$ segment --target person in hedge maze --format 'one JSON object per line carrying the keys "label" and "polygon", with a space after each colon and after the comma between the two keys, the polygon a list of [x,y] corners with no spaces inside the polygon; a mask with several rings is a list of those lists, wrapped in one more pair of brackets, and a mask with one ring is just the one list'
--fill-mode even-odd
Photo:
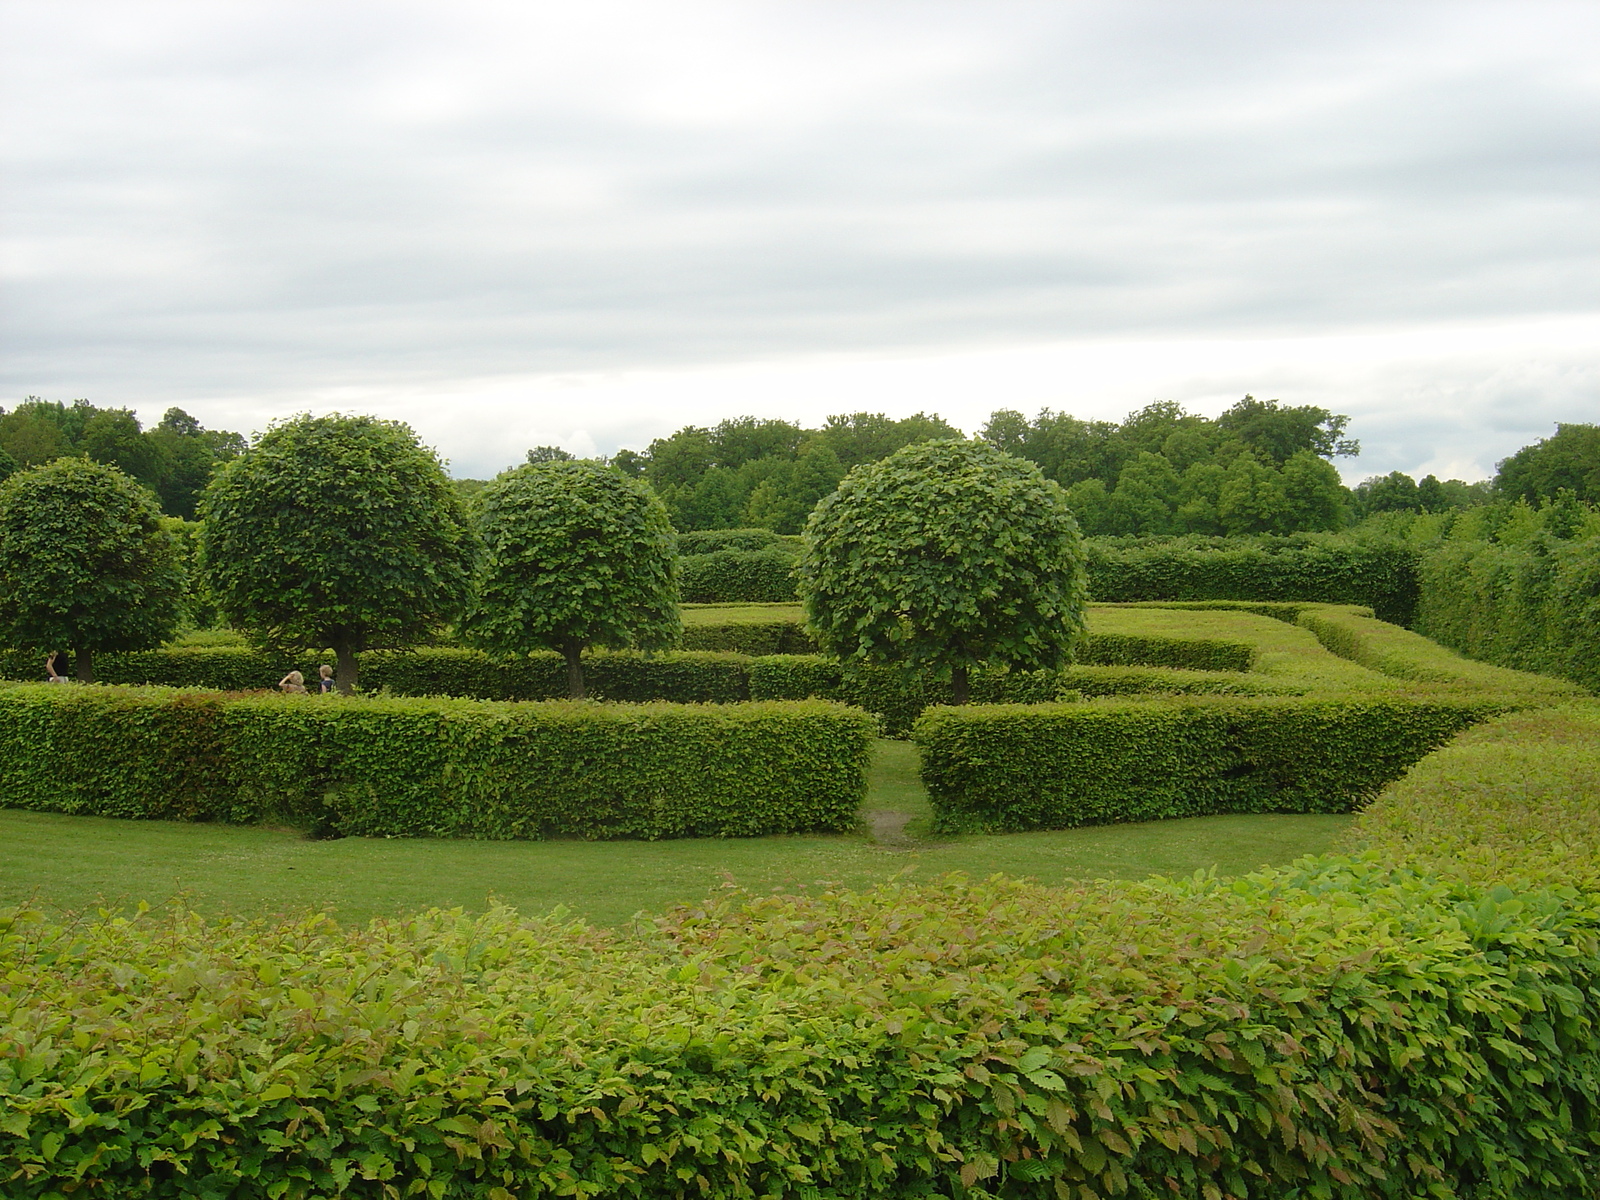
{"label": "person in hedge maze", "polygon": [[307,690],[305,686],[303,674],[297,670],[293,670],[281,679],[278,686],[281,691],[287,694],[306,694]]}
{"label": "person in hedge maze", "polygon": [[67,657],[61,650],[54,650],[46,657],[45,666],[48,681],[52,683],[62,683],[69,682],[67,671]]}
{"label": "person in hedge maze", "polygon": [[324,664],[319,667],[319,694],[326,695],[335,690],[336,685],[334,675],[334,668],[330,665]]}

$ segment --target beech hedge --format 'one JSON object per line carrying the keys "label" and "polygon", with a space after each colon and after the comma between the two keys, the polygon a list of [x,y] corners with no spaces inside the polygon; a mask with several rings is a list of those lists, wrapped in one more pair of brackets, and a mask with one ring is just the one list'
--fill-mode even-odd
{"label": "beech hedge", "polygon": [[1466,727],[1518,705],[1506,696],[1381,697],[1184,698],[1155,703],[1128,701],[1087,704],[999,705],[929,709],[911,731],[922,755],[922,775],[935,813],[935,828],[943,831],[1059,829],[1080,825],[1247,812],[1348,812],[1371,798],[1412,764]]}
{"label": "beech hedge", "polygon": [[738,899],[674,913],[630,938],[498,909],[481,918],[438,912],[346,931],[319,917],[292,923],[208,922],[181,910],[55,923],[28,912],[0,912],[0,1187],[15,1200],[199,1197],[669,1198],[1085,1200],[1124,1196],[1224,1200],[1593,1200],[1600,1105],[1600,909],[1572,888],[1523,891],[1428,878],[1399,865],[1327,858],[1249,877],[1051,889],[1000,880],[805,898]]}
{"label": "beech hedge", "polygon": [[100,816],[286,823],[331,834],[485,838],[739,836],[853,828],[865,786],[865,765],[876,723],[864,713],[823,701],[705,705],[498,704],[467,701],[220,694],[156,688],[78,688],[40,684],[0,688],[0,794],[9,807]]}
{"label": "beech hedge", "polygon": [[684,557],[679,559],[679,584],[682,600],[687,603],[726,603],[794,601],[797,595],[794,568],[797,556],[792,546],[775,546],[767,549],[751,550],[728,549]]}
{"label": "beech hedge", "polygon": [[1380,618],[1399,625],[1411,625],[1418,604],[1418,550],[1404,543],[1359,541],[1346,535],[1301,534],[1287,537],[1142,539],[1088,539],[1090,592],[1094,602],[1226,600],[1297,601],[1366,605]]}
{"label": "beech hedge", "polygon": [[1521,545],[1447,541],[1424,554],[1417,625],[1418,631],[1457,651],[1503,666],[1559,676],[1600,692],[1600,538],[1561,540],[1543,534]]}

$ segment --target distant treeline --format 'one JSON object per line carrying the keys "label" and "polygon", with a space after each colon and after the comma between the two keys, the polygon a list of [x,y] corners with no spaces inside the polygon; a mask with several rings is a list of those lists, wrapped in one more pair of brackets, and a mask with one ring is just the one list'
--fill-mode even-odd
{"label": "distant treeline", "polygon": [[[1344,487],[1331,460],[1360,452],[1358,443],[1344,436],[1349,417],[1314,406],[1290,406],[1247,396],[1215,419],[1189,413],[1176,403],[1158,401],[1120,421],[1087,421],[1047,409],[1031,420],[1013,409],[996,410],[977,436],[1031,461],[1064,488],[1085,532],[1096,536],[1229,536],[1337,531],[1383,513],[1442,513],[1522,498],[1535,508],[1565,497],[1591,503],[1600,499],[1600,436],[1593,425],[1561,425],[1555,435],[1506,459],[1494,483],[1411,477],[1401,472],[1370,478],[1353,489]],[[652,483],[680,531],[763,527],[785,535],[799,532],[812,508],[856,465],[882,458],[907,444],[962,435],[939,416],[920,413],[898,420],[874,412],[833,416],[818,430],[778,419],[734,418],[712,427],[687,426],[639,451],[623,450],[611,460],[618,469]],[[532,458],[566,457],[558,447],[530,450]]]}
{"label": "distant treeline", "polygon": [[155,492],[166,515],[193,519],[197,498],[208,482],[213,465],[241,453],[247,440],[238,433],[204,429],[197,420],[179,408],[169,408],[158,426],[145,431],[135,415],[127,409],[99,408],[84,398],[65,403],[29,396],[9,412],[0,407],[0,480],[22,468],[40,465],[68,456],[81,456],[116,467]]}

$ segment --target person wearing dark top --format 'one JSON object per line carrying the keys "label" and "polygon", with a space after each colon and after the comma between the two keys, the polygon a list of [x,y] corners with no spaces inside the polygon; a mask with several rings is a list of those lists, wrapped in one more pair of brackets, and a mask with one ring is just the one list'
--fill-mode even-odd
{"label": "person wearing dark top", "polygon": [[319,667],[319,694],[329,694],[335,690],[334,668],[325,664]]}
{"label": "person wearing dark top", "polygon": [[52,682],[68,680],[68,657],[64,652],[57,650],[50,653],[46,660],[45,666],[48,680]]}

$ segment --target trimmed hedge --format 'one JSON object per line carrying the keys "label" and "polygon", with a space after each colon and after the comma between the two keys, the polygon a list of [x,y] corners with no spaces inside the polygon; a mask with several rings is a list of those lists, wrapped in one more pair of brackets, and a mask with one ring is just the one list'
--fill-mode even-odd
{"label": "trimmed hedge", "polygon": [[784,545],[761,550],[723,550],[679,558],[679,584],[681,597],[685,603],[725,603],[794,601],[797,595],[794,568],[797,556],[793,548]]}
{"label": "trimmed hedge", "polygon": [[869,715],[824,702],[705,705],[493,704],[456,700],[347,700],[339,697],[239,696],[165,689],[85,688],[23,685],[0,689],[0,793],[9,807],[103,816],[248,822],[279,821],[341,835],[496,838],[737,836],[853,828],[865,785],[865,767],[875,723]]}
{"label": "trimmed hedge", "polygon": [[1345,606],[1321,605],[1304,607],[1295,618],[1297,624],[1312,631],[1328,651],[1395,678],[1432,684],[1555,696],[1578,696],[1583,690],[1570,683],[1523,671],[1512,670],[1463,658],[1428,638],[1374,619],[1366,610]]}
{"label": "trimmed hedge", "polygon": [[1427,552],[1423,559],[1417,629],[1428,637],[1472,657],[1515,669],[1541,672],[1571,680],[1592,691],[1600,691],[1600,537],[1566,542],[1543,535],[1519,545],[1448,541]]}
{"label": "trimmed hedge", "polygon": [[1035,1200],[1173,1196],[1203,1200],[1593,1200],[1600,1100],[1600,911],[1570,889],[1520,893],[1447,883],[1377,864],[1326,859],[1252,877],[1051,889],[1000,880],[805,898],[737,899],[668,916],[651,935],[620,940],[559,921],[438,913],[347,932],[318,917],[292,924],[207,923],[184,911],[50,925],[33,914],[0,914],[0,1182],[12,1200],[208,1197],[428,1196],[470,1200],[554,1197]]}
{"label": "trimmed hedge", "polygon": [[1417,765],[1379,797],[1359,818],[1356,838],[1366,851],[1433,875],[1475,883],[1513,884],[1520,889],[1541,887],[1576,888],[1591,896],[1600,896],[1600,705],[1582,702],[1516,712],[1475,727]]}
{"label": "trimmed hedge", "polygon": [[[827,698],[865,709],[881,717],[885,737],[906,738],[920,714],[930,705],[950,704],[952,697],[949,683],[909,677],[894,668],[858,666],[846,670],[837,661],[814,656],[774,656],[750,661],[750,693],[758,699]],[[970,676],[970,698],[978,704],[1034,704],[1066,699],[1135,695],[1240,695],[1283,694],[1273,683],[1229,672],[1176,670],[1171,668],[1082,665],[1054,671],[1028,672],[983,671]]]}
{"label": "trimmed hedge", "polygon": [[1505,697],[1360,698],[1188,699],[1155,704],[1132,701],[1083,705],[1005,705],[931,709],[913,727],[937,828],[942,831],[1043,829],[1239,812],[1349,812],[1461,729],[1517,706]]}
{"label": "trimmed hedge", "polygon": [[1087,542],[1090,594],[1096,602],[1163,600],[1193,601],[1208,600],[1306,601],[1367,605],[1383,620],[1408,626],[1415,616],[1418,594],[1418,550],[1400,542],[1357,541],[1344,535],[1306,535],[1288,537],[1144,539],[1091,539]]}
{"label": "trimmed hedge", "polygon": [[721,651],[756,656],[780,654],[815,654],[818,648],[798,622],[781,619],[759,621],[741,621],[718,624],[684,625],[678,644],[683,650]]}
{"label": "trimmed hedge", "polygon": [[680,557],[692,557],[726,550],[739,551],[763,550],[784,546],[794,547],[798,542],[797,538],[784,536],[763,528],[686,531],[677,533],[677,547]]}

